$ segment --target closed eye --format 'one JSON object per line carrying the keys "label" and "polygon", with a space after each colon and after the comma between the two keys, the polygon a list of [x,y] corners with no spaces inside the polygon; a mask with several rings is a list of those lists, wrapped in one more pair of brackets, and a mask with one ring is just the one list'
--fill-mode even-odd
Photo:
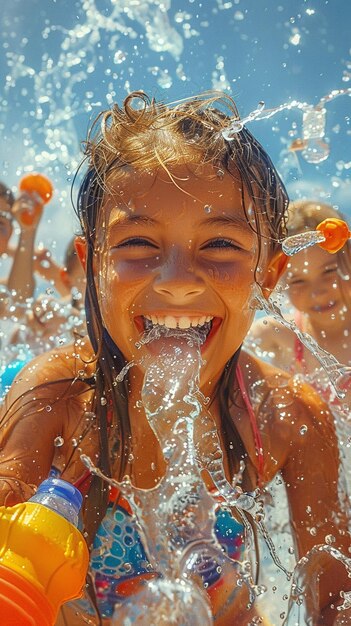
{"label": "closed eye", "polygon": [[148,240],[140,237],[134,237],[122,242],[114,247],[115,248],[136,247],[151,247],[156,249],[158,247],[157,246]]}
{"label": "closed eye", "polygon": [[327,274],[333,273],[337,272],[338,268],[336,264],[335,266],[330,266],[332,267],[325,268],[324,273]]}
{"label": "closed eye", "polygon": [[224,238],[217,238],[210,241],[203,246],[203,249],[211,248],[212,249],[220,248],[227,249],[233,249],[237,250],[240,249],[240,246],[236,244],[233,240]]}

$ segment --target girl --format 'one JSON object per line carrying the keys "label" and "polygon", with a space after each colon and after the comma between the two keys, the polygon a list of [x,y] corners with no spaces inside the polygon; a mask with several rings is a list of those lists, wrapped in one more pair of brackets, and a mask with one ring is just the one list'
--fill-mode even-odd
{"label": "girl", "polygon": [[[1,416],[2,436],[0,451],[1,501],[8,505],[30,498],[39,482],[54,470],[86,492],[83,521],[85,534],[92,553],[89,593],[101,616],[95,619],[89,606],[64,607],[59,624],[83,625],[91,614],[91,623],[110,625],[113,605],[150,575],[141,543],[137,539],[126,503],[97,476],[92,477],[81,462],[82,451],[105,473],[120,480],[127,473],[136,487],[150,488],[159,482],[167,469],[160,446],[146,418],[140,398],[144,372],[140,357],[153,354],[152,343],[136,347],[144,330],[160,326],[182,329],[199,326],[204,339],[201,349],[204,363],[200,373],[200,389],[210,400],[210,408],[221,444],[226,476],[230,482],[243,460],[245,464],[241,486],[245,492],[263,488],[280,471],[285,481],[297,555],[301,557],[318,544],[324,544],[326,535],[335,537],[334,547],[346,553],[348,548],[347,526],[337,496],[338,456],[332,421],[325,405],[311,389],[290,380],[289,376],[240,350],[254,316],[255,290],[269,296],[286,265],[278,243],[285,235],[286,192],[267,154],[246,128],[230,133],[231,123],[239,118],[230,96],[199,97],[169,107],[149,100],[141,91],[128,96],[123,105],[100,115],[101,125],[87,139],[88,170],[79,191],[78,210],[83,232],[76,242],[77,251],[86,272],[86,309],[89,338],[79,338],[75,344],[38,357],[16,380],[9,393]],[[346,612],[337,611],[341,591],[349,588],[346,568],[331,557],[324,568],[325,553],[319,551],[314,562],[319,584],[306,597],[318,625],[341,624]],[[215,625],[222,626],[265,623],[255,608],[249,608],[247,587],[237,585],[239,574],[234,570],[207,584]],[[240,536],[242,528],[233,511],[226,516],[224,532],[217,523],[216,534],[234,558],[240,558]],[[128,543],[120,536],[127,532],[135,551],[127,572],[116,562],[117,550]],[[246,390],[259,384],[259,393],[253,408]],[[131,361],[137,363],[121,383],[118,374]],[[208,490],[214,489],[210,474],[204,476]]]}
{"label": "girl", "polygon": [[[313,337],[323,349],[335,356],[340,363],[351,365],[351,349],[349,333],[351,326],[351,240],[348,240],[342,249],[333,255],[317,245],[306,249],[290,257],[282,282],[287,288],[286,292],[290,303],[295,311],[292,316],[298,327]],[[258,349],[271,355],[272,362],[277,366],[292,373],[303,373],[329,401],[332,390],[326,384],[319,364],[313,353],[307,350],[289,329],[281,327],[277,322],[271,319],[261,319],[253,325],[249,336],[256,341]],[[288,236],[315,229],[320,222],[328,218],[346,219],[331,206],[311,200],[301,200],[289,204]]]}

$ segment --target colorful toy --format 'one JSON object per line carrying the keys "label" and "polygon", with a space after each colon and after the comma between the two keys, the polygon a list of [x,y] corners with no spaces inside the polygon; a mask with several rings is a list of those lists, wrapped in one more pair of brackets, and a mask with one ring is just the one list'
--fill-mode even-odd
{"label": "colorful toy", "polygon": [[19,190],[33,196],[36,200],[33,205],[33,208],[26,210],[21,213],[21,221],[26,225],[31,225],[35,217],[42,208],[42,205],[48,203],[52,197],[53,193],[53,187],[51,182],[47,177],[42,174],[36,173],[31,173],[24,176],[20,181],[19,186]]}
{"label": "colorful toy", "polygon": [[88,551],[85,540],[72,521],[71,511],[75,512],[77,520],[82,500],[80,492],[73,486],[60,479],[50,478],[42,483],[32,500],[10,507],[0,507],[0,606],[1,624],[15,626],[54,626],[59,609],[64,602],[80,596],[85,582],[89,559]]}
{"label": "colorful toy", "polygon": [[337,218],[327,218],[317,225],[316,230],[310,231],[304,231],[286,238],[282,243],[282,250],[287,256],[291,256],[316,244],[330,253],[333,254],[342,249],[346,242],[351,237],[351,233],[346,222]]}

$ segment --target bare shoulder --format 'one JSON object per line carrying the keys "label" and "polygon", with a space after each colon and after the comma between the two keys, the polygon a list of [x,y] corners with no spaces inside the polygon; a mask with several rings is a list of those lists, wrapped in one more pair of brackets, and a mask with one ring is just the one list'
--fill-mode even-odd
{"label": "bare shoulder", "polygon": [[293,406],[299,414],[318,416],[318,422],[329,421],[330,413],[327,406],[315,389],[308,384],[300,374],[292,374],[273,365],[250,353],[243,351],[240,358],[240,363],[242,368],[246,373],[247,383],[253,397],[255,389],[262,388],[262,393],[256,398],[263,397],[274,397],[277,402],[277,410],[284,407],[283,397],[286,393],[290,396],[289,405]]}
{"label": "bare shoulder", "polygon": [[24,417],[45,414],[46,410],[50,410],[50,423],[59,425],[63,422],[76,423],[82,412],[82,407],[90,402],[92,395],[90,380],[95,370],[95,360],[91,346],[87,338],[81,338],[70,344],[47,352],[38,356],[24,366],[17,375],[10,388],[0,409],[0,424],[14,424]]}
{"label": "bare shoulder", "polygon": [[25,366],[17,375],[1,407],[0,416],[0,502],[14,503],[29,498],[35,487],[49,472],[53,464],[66,479],[73,481],[85,470],[80,458],[79,448],[74,442],[79,442],[86,453],[93,457],[98,449],[97,430],[95,426],[94,415],[91,411],[94,389],[89,379],[93,374],[95,364],[93,352],[88,341],[84,339],[39,356]]}
{"label": "bare shoulder", "polygon": [[23,368],[17,375],[8,394],[9,400],[12,400],[31,389],[37,388],[54,383],[60,388],[60,380],[63,386],[65,382],[75,380],[80,381],[85,378],[92,376],[95,368],[95,361],[92,348],[88,338],[84,337],[76,340],[70,344],[60,347],[39,355],[32,360],[27,364]]}
{"label": "bare shoulder", "polygon": [[335,445],[335,437],[334,420],[327,406],[314,389],[307,384],[300,375],[292,375],[250,354],[243,352],[240,358],[240,363],[245,376],[245,382],[255,411],[265,450],[270,452],[267,458],[274,459],[274,463],[267,466],[267,481],[281,467],[285,464],[292,451],[318,440],[324,439],[329,441],[331,445]]}

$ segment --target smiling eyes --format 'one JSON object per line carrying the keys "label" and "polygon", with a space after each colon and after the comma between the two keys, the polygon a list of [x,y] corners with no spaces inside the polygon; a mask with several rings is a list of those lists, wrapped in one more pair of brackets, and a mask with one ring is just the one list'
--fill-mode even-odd
{"label": "smiling eyes", "polygon": [[122,248],[131,247],[151,247],[157,249],[157,245],[154,244],[148,240],[147,239],[135,237],[127,240],[113,247],[118,249]]}
{"label": "smiling eyes", "polygon": [[[240,246],[233,241],[229,239],[225,238],[218,238],[211,240],[202,246],[200,250],[211,249],[228,249],[239,250]],[[136,237],[127,240],[113,247],[116,249],[138,247],[148,247],[156,249],[159,247],[147,239]]]}
{"label": "smiling eyes", "polygon": [[[322,280],[323,275],[324,276],[332,276],[337,273],[338,269],[338,265],[335,265],[324,268],[320,275]],[[288,284],[290,288],[291,287],[303,285],[305,284],[306,280],[302,278],[294,278],[296,279],[291,279]],[[308,278],[307,276],[307,280],[308,282]]]}

